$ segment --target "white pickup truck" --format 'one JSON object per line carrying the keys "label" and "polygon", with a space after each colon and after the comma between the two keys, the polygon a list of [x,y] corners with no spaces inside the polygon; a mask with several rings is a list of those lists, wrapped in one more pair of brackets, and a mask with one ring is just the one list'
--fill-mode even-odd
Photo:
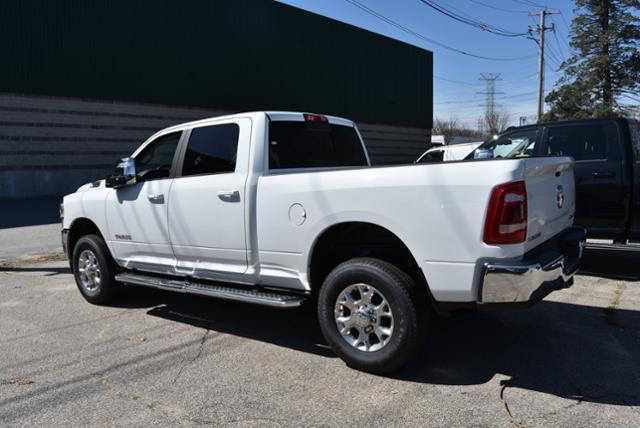
{"label": "white pickup truck", "polygon": [[120,161],[113,176],[85,185],[64,198],[62,239],[80,292],[90,303],[107,304],[128,284],[286,308],[299,306],[304,301],[316,302],[321,330],[334,351],[352,367],[381,374],[398,368],[414,354],[428,326],[431,311],[443,314],[456,308],[529,303],[540,299],[553,290],[570,285],[582,254],[584,230],[572,228],[574,213],[573,161],[569,158],[501,159],[373,168],[354,122],[336,117],[290,112],[254,112],[191,122],[160,131],[143,143],[131,156]]}

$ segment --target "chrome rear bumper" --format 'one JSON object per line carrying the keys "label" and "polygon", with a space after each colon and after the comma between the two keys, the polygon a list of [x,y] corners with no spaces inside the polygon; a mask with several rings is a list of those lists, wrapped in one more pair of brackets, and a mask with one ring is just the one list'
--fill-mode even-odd
{"label": "chrome rear bumper", "polygon": [[519,303],[534,302],[542,299],[552,291],[570,286],[573,282],[573,276],[578,269],[581,261],[586,239],[585,229],[573,228],[562,233],[550,241],[528,253],[522,259],[514,260],[499,260],[486,262],[483,268],[480,292],[480,302],[484,304],[503,303]]}

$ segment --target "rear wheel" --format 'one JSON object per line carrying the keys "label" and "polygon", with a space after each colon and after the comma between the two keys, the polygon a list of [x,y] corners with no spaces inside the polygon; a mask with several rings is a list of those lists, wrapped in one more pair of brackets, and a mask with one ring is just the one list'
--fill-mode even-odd
{"label": "rear wheel", "polygon": [[106,304],[112,301],[117,297],[120,287],[114,278],[116,270],[116,267],[102,238],[96,235],[86,235],[78,240],[73,250],[73,270],[76,283],[81,293],[86,300],[95,304]]}
{"label": "rear wheel", "polygon": [[320,326],[324,337],[336,353],[350,366],[360,370],[375,373],[387,373],[398,369],[415,355],[426,328],[428,306],[424,304],[417,291],[414,281],[397,267],[381,260],[369,258],[359,258],[342,263],[329,274],[323,284],[318,297],[318,311]]}

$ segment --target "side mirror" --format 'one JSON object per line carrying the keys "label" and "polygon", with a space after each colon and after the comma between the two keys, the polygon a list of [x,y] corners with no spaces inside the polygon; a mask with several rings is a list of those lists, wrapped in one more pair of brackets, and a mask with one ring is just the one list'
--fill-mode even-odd
{"label": "side mirror", "polygon": [[474,152],[473,158],[477,160],[480,159],[493,159],[493,157],[494,153],[492,149],[476,149]]}
{"label": "side mirror", "polygon": [[135,160],[130,157],[123,158],[116,164],[115,173],[112,175],[107,177],[105,183],[106,187],[110,187],[117,188],[136,183],[136,175]]}

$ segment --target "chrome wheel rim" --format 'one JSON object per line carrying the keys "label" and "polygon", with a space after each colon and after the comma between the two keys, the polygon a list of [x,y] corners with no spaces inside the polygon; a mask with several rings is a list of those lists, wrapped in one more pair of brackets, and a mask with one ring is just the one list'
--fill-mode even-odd
{"label": "chrome wheel rim", "polygon": [[346,287],[339,295],[335,304],[334,313],[337,330],[348,344],[357,349],[367,352],[375,352],[387,345],[392,337],[394,328],[394,317],[387,299],[380,291],[368,284],[360,283]]}
{"label": "chrome wheel rim", "polygon": [[78,259],[78,269],[80,281],[85,290],[91,293],[95,292],[100,287],[101,275],[99,263],[95,253],[91,250],[83,250]]}

